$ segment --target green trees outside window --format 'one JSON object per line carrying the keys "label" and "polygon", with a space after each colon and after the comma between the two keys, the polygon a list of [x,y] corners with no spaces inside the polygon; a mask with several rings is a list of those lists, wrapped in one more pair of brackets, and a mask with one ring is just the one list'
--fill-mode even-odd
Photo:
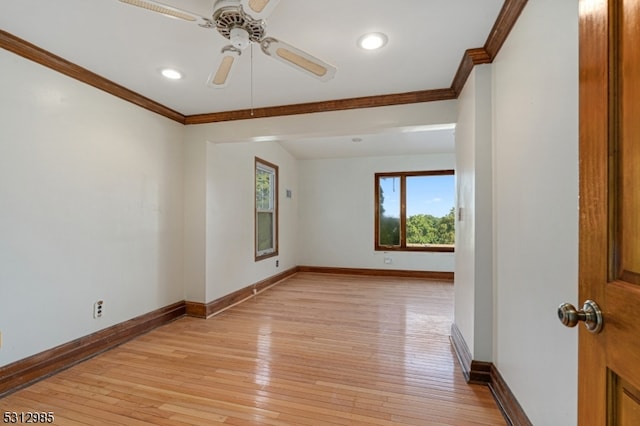
{"label": "green trees outside window", "polygon": [[449,169],[438,171],[390,173],[379,173],[375,175],[376,200],[375,229],[375,250],[435,251],[453,251],[455,242],[454,171]]}
{"label": "green trees outside window", "polygon": [[407,224],[406,228],[407,234],[407,245],[454,245],[455,241],[455,209],[453,206],[446,216],[438,217],[428,214],[419,214],[411,216],[407,219]]}

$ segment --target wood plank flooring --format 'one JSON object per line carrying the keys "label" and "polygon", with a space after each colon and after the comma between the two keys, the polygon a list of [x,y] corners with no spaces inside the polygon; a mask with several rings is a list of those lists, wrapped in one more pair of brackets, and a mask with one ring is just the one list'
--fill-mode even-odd
{"label": "wood plank flooring", "polygon": [[466,384],[451,348],[448,336],[452,319],[453,287],[451,283],[405,278],[371,277],[307,273],[299,273],[255,297],[207,320],[184,317],[0,400],[0,412],[48,411],[54,413],[57,425],[354,425],[505,425],[504,420],[487,387]]}

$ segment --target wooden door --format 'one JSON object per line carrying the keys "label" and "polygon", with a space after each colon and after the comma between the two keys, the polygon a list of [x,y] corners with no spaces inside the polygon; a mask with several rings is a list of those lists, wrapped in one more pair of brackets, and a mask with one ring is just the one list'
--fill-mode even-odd
{"label": "wooden door", "polygon": [[640,0],[580,0],[580,205],[579,292],[580,302],[590,298],[598,303],[603,312],[604,325],[600,334],[593,334],[580,326],[579,343],[579,425],[640,425]]}

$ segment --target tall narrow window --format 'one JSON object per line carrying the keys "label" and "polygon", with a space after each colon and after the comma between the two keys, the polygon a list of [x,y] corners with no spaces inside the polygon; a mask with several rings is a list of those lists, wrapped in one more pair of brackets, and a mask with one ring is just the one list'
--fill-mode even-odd
{"label": "tall narrow window", "polygon": [[454,177],[454,170],[440,170],[438,171],[386,173],[376,173],[375,178],[375,250],[430,251],[454,251],[455,236]]}
{"label": "tall narrow window", "polygon": [[278,166],[257,158],[255,160],[255,261],[278,255]]}

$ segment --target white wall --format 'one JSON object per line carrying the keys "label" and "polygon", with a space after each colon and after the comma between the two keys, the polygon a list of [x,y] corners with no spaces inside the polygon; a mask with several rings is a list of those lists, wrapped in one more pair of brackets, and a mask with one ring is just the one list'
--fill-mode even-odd
{"label": "white wall", "polygon": [[[298,216],[297,207],[297,164],[295,159],[276,142],[209,143],[207,153],[208,176],[207,180],[206,235],[206,300],[211,301],[283,271],[296,266],[296,241]],[[254,226],[255,188],[254,174],[255,156],[278,166],[279,191],[278,220],[278,256],[255,262]],[[290,198],[285,197],[287,188],[291,190],[294,196]]]}
{"label": "white wall", "polygon": [[184,238],[183,245],[185,300],[193,302],[205,303],[209,301],[206,296],[206,254],[207,236],[206,232],[207,226],[207,171],[208,167],[207,154],[208,143],[203,140],[193,140],[184,144]]}
{"label": "white wall", "polygon": [[566,424],[576,424],[577,400],[577,331],[562,327],[555,314],[558,305],[565,300],[577,304],[578,220],[578,13],[576,0],[535,0],[528,3],[511,34],[493,64],[494,81],[495,217],[496,256],[495,283],[496,302],[495,319],[495,364],[533,423],[538,426]]}
{"label": "white wall", "polygon": [[493,245],[492,134],[491,65],[475,66],[469,77],[459,98],[459,112],[456,133],[457,201],[460,210],[456,227],[456,242],[454,322],[462,334],[474,360],[481,361],[493,361]]}
{"label": "white wall", "polygon": [[[0,50],[0,161],[0,330],[3,336],[0,366],[183,299],[182,275],[183,193],[182,126],[171,121],[5,51]],[[105,302],[103,319],[93,319],[93,303],[100,298]]]}
{"label": "white wall", "polygon": [[[374,176],[376,172],[411,171],[453,169],[455,165],[455,154],[433,154],[408,156],[305,160],[299,162],[300,187],[299,204],[300,217],[298,246],[299,256],[298,260],[301,265],[314,266],[438,271],[453,271],[455,253],[384,252],[374,251]],[[384,264],[384,256],[392,258],[393,264]]]}
{"label": "white wall", "polygon": [[[184,236],[185,270],[185,292],[188,301],[206,303],[302,263],[298,232],[303,232],[301,222],[308,223],[310,210],[299,208],[307,199],[302,194],[302,187],[298,188],[299,181],[309,181],[302,175],[298,176],[306,162],[299,162],[278,144],[277,140],[295,140],[301,138],[382,132],[391,129],[456,122],[456,100],[426,103],[235,121],[185,126],[185,231]],[[281,176],[280,198],[281,204],[280,255],[257,263],[253,259],[253,163],[255,155],[279,165]],[[358,236],[368,241],[361,244],[368,252],[345,253],[334,257],[337,263],[327,263],[326,248],[314,254],[321,259],[306,262],[311,265],[383,268],[382,258],[373,255],[373,218],[369,230]],[[441,271],[453,271],[453,254],[434,254],[406,253],[395,258],[392,268]],[[419,159],[362,160],[362,164],[373,162],[361,170],[379,170],[391,163],[395,170],[422,169],[433,163],[438,168],[454,168],[454,155],[449,155],[446,160]],[[363,189],[359,186],[351,191],[373,197],[373,173]],[[360,228],[364,222],[358,210],[353,217]],[[373,198],[369,200],[366,209],[367,214],[372,214]],[[289,200],[284,195],[286,189],[293,190],[293,198]],[[322,222],[329,212],[322,209]],[[274,266],[276,259],[280,261],[279,267]]]}

